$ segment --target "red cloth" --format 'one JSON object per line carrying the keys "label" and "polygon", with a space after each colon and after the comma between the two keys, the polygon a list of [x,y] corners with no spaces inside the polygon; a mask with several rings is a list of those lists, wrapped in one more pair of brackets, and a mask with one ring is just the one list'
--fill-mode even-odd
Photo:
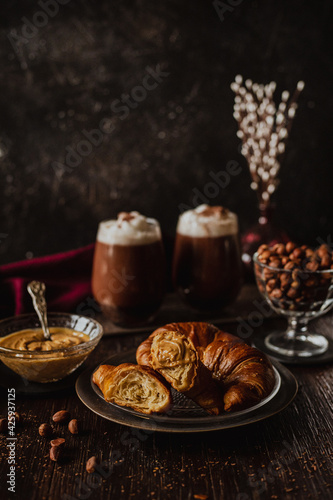
{"label": "red cloth", "polygon": [[33,280],[43,281],[46,286],[46,298],[49,311],[62,311],[75,312],[76,307],[91,295],[91,277],[94,243],[79,249],[48,256],[7,264],[0,267],[0,317],[20,314],[33,311],[32,300],[27,290],[27,284]]}

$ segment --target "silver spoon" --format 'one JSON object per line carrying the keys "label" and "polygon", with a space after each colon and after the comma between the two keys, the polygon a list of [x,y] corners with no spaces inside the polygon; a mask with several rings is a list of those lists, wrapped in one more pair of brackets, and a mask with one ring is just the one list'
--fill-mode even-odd
{"label": "silver spoon", "polygon": [[33,300],[33,305],[36,312],[39,318],[42,328],[45,340],[51,340],[51,336],[49,331],[47,317],[47,306],[44,294],[45,292],[45,284],[37,281],[33,281],[28,284],[27,289]]}

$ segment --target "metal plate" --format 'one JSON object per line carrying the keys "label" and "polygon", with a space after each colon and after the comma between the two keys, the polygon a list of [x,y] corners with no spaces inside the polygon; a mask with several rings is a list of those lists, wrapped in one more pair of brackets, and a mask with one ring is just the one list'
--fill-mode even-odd
{"label": "metal plate", "polygon": [[[271,394],[257,405],[242,411],[214,416],[210,415],[182,394],[173,390],[174,406],[167,414],[159,415],[147,415],[141,414],[131,409],[122,407],[105,401],[102,394],[92,381],[92,374],[98,367],[87,370],[80,375],[76,383],[76,391],[79,398],[90,410],[104,418],[123,425],[136,428],[165,432],[201,432],[212,431],[242,426],[264,419],[277,413],[289,405],[296,395],[298,387],[296,379],[284,366],[273,360],[276,379],[276,384]],[[135,355],[136,349],[112,356],[112,357],[100,364],[109,364],[116,365],[126,362],[135,362]]]}

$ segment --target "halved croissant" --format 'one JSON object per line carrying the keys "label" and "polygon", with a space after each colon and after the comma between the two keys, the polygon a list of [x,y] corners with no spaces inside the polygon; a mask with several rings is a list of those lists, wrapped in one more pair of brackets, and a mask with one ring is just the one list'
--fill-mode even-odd
{"label": "halved croissant", "polygon": [[156,334],[152,340],[149,356],[140,357],[140,347],[137,352],[137,359],[138,363],[144,363],[149,365],[161,374],[171,385],[176,390],[183,393],[194,401],[208,412],[212,414],[219,414],[223,407],[223,402],[221,393],[214,381],[210,372],[202,363],[199,358],[198,353],[191,340],[181,333],[166,330]]}
{"label": "halved croissant", "polygon": [[129,363],[125,363],[118,366],[104,365],[100,365],[93,375],[93,381],[101,390],[106,401],[114,403],[121,406],[129,407],[141,413],[147,414],[156,413],[165,413],[171,406],[172,402],[172,398],[170,390],[165,381],[156,373],[150,368],[146,366],[141,366]]}
{"label": "halved croissant", "polygon": [[196,349],[200,359],[203,364],[220,384],[224,394],[223,398],[225,411],[237,411],[254,405],[269,395],[273,388],[275,381],[274,372],[270,361],[262,352],[248,345],[239,338],[220,330],[214,326],[203,322],[187,322],[183,323],[171,323],[155,330],[139,347],[137,351],[137,361],[141,364],[149,364],[151,353],[151,348],[155,337],[164,332],[176,332],[187,337]]}

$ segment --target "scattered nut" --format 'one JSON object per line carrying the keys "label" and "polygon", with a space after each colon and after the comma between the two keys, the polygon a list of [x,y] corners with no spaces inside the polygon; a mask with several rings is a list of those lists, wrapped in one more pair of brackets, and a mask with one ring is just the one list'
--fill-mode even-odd
{"label": "scattered nut", "polygon": [[93,456],[89,458],[86,464],[86,471],[89,473],[93,473],[95,470],[95,468],[98,464],[99,463],[97,457],[95,456]]}
{"label": "scattered nut", "polygon": [[8,422],[7,418],[1,418],[0,421],[0,433],[6,433],[8,429]]}
{"label": "scattered nut", "polygon": [[61,446],[52,446],[50,450],[50,459],[53,461],[57,461],[61,458],[62,454],[62,450]]}
{"label": "scattered nut", "polygon": [[50,443],[51,447],[62,447],[65,443],[65,439],[63,438],[57,438],[52,440],[51,441]]}
{"label": "scattered nut", "polygon": [[50,437],[52,436],[54,431],[53,427],[49,424],[48,423],[44,423],[40,425],[38,431],[41,437]]}
{"label": "scattered nut", "polygon": [[53,415],[52,420],[56,423],[63,424],[69,421],[70,419],[70,413],[66,410],[60,410]]}
{"label": "scattered nut", "polygon": [[21,424],[22,424],[23,420],[22,416],[17,412],[15,412],[15,419],[16,425]]}
{"label": "scattered nut", "polygon": [[78,434],[79,432],[79,423],[77,419],[73,419],[69,422],[68,427],[68,428],[72,435],[73,434]]}

